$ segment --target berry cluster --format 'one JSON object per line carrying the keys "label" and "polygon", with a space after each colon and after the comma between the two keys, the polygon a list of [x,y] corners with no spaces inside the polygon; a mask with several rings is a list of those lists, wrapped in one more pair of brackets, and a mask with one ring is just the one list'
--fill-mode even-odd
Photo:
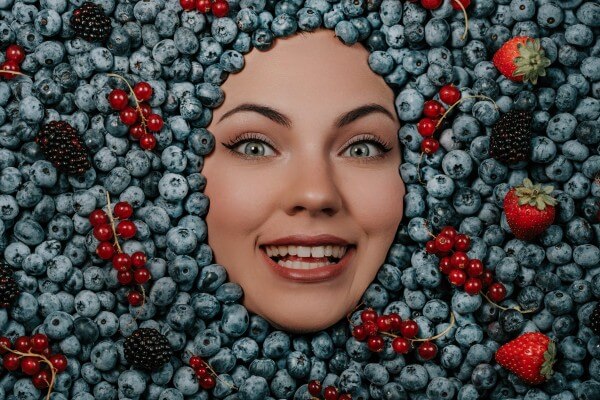
{"label": "berry cluster", "polygon": [[101,5],[89,1],[84,3],[79,7],[73,11],[70,21],[71,26],[76,35],[90,42],[104,42],[109,38],[111,31],[111,21],[109,17],[105,15],[104,11]]}
{"label": "berry cluster", "polygon": [[32,382],[36,388],[41,389],[49,388],[50,392],[53,386],[56,374],[65,371],[67,367],[67,358],[62,354],[52,354],[49,348],[49,341],[46,335],[38,333],[30,337],[26,336],[18,337],[13,345],[8,337],[0,337],[0,354],[3,355],[2,365],[6,370],[11,372],[19,370],[24,374],[32,377]]}
{"label": "berry cluster", "polygon": [[466,293],[473,295],[479,294],[481,290],[487,288],[488,292],[488,296],[492,301],[497,302],[502,301],[506,295],[506,289],[503,284],[497,282],[493,282],[493,276],[491,271],[485,268],[482,261],[478,259],[468,257],[467,252],[472,244],[468,235],[458,233],[454,227],[450,226],[445,226],[435,238],[426,242],[426,252],[440,257],[439,267],[441,272],[448,277],[448,281],[453,285],[459,287],[463,287]]}
{"label": "berry cluster", "polygon": [[[430,10],[434,10],[439,8],[443,5],[443,0],[408,0],[414,3],[419,2],[423,8]],[[455,10],[463,10],[467,8],[471,4],[471,0],[452,0],[451,5]]]}
{"label": "berry cluster", "polygon": [[213,388],[216,384],[216,375],[208,363],[199,356],[195,355],[190,357],[189,362],[189,366],[194,370],[197,377],[199,381],[200,386],[204,389],[208,390]]}
{"label": "berry cluster", "polygon": [[[421,144],[421,150],[427,154],[434,154],[439,148],[439,141],[433,137],[434,134],[445,116],[448,112],[442,103],[436,100],[429,100],[424,103],[423,115],[425,116],[417,123],[417,129],[419,133],[424,139]],[[459,102],[461,98],[461,92],[456,86],[449,84],[442,87],[439,92],[439,97],[442,102],[451,107]]]}
{"label": "berry cluster", "polygon": [[26,56],[24,49],[19,45],[15,44],[11,44],[6,48],[5,55],[5,60],[0,66],[0,76],[4,78],[9,80],[20,74],[20,66]]}
{"label": "berry cluster", "polygon": [[[130,105],[130,98],[126,91],[119,89],[113,89],[108,96],[109,103],[112,108],[120,112],[120,119],[125,125],[129,126],[129,133],[133,139],[139,140],[140,146],[146,150],[152,150],[156,145],[156,139],[153,134],[148,132],[160,132],[164,125],[163,118],[159,115],[152,112],[152,109],[147,102],[153,95],[153,90],[150,84],[142,81],[135,84],[133,89],[126,80],[125,80],[134,99],[135,107]],[[121,76],[114,74],[108,74],[114,76],[124,80]]]}
{"label": "berry cluster", "polygon": [[51,121],[42,126],[35,138],[35,142],[39,145],[42,152],[49,161],[60,171],[67,174],[76,175],[82,175],[92,167],[86,147],[84,146],[76,129],[65,121]]}
{"label": "berry cluster", "polygon": [[123,350],[125,358],[131,365],[150,371],[156,371],[168,362],[173,354],[173,350],[170,345],[168,339],[156,329],[152,328],[138,328],[129,336],[125,340],[123,344]]}
{"label": "berry cluster", "polygon": [[[96,249],[96,254],[104,260],[111,260],[114,268],[118,271],[117,279],[121,285],[129,285],[133,284],[142,285],[148,282],[151,278],[151,274],[145,266],[148,257],[143,252],[139,251],[129,255],[123,252],[118,241],[118,237],[127,240],[135,236],[137,229],[134,223],[128,219],[133,215],[133,207],[127,202],[117,202],[112,211],[110,201],[108,201],[107,208],[109,212],[108,215],[103,209],[96,209],[90,214],[89,219],[92,226],[94,237],[100,241]],[[128,302],[133,306],[140,306],[143,301],[143,297],[139,290],[131,290],[128,295]],[[114,218],[120,219],[116,227]]]}
{"label": "berry cluster", "polygon": [[229,12],[229,3],[225,0],[180,0],[180,4],[184,11],[193,11],[195,10],[203,14],[211,12],[215,17],[219,18],[227,16]]}
{"label": "berry cluster", "polygon": [[4,263],[5,262],[0,262],[0,308],[7,308],[11,306],[20,294],[20,291],[16,281],[14,278],[13,273],[11,267]]}
{"label": "berry cluster", "polygon": [[311,380],[308,384],[308,391],[311,396],[315,396],[312,398],[320,398],[319,396],[323,395],[323,400],[350,400],[352,399],[351,395],[347,393],[341,395],[339,389],[334,386],[328,386],[323,389],[320,381],[316,380]]}
{"label": "berry cluster", "polygon": [[[412,348],[412,343],[418,332],[419,328],[415,321],[408,319],[404,320],[396,313],[392,313],[388,315],[380,315],[374,310],[369,308],[362,311],[360,316],[362,323],[352,328],[352,334],[355,339],[362,342],[366,340],[368,348],[374,352],[380,352],[384,349],[385,343],[383,335],[393,337],[392,348],[396,354],[407,354]],[[423,342],[417,348],[418,354],[425,360],[429,360],[435,357],[437,353],[437,346],[429,340],[419,340]],[[400,336],[392,333],[397,332]]]}

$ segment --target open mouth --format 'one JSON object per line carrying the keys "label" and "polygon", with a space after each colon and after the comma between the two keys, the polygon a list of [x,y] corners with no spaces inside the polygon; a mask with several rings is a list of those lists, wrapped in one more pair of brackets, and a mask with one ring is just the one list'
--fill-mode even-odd
{"label": "open mouth", "polygon": [[344,256],[350,248],[355,247],[351,245],[346,246],[336,245],[310,246],[280,245],[267,245],[260,248],[276,263],[282,267],[293,269],[307,270],[337,264]]}

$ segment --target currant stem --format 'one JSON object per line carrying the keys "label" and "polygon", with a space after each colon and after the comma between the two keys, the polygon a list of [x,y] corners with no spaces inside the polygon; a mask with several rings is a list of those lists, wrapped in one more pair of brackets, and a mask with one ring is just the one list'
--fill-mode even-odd
{"label": "currant stem", "polygon": [[49,382],[45,381],[48,383],[48,392],[46,396],[46,400],[49,400],[52,393],[52,389],[55,383],[56,371],[55,367],[52,364],[46,357],[40,354],[36,353],[25,353],[15,350],[11,349],[7,347],[0,343],[0,347],[7,351],[20,356],[21,357],[36,357],[42,359],[40,360],[50,367],[51,377],[51,381]]}
{"label": "currant stem", "polygon": [[365,303],[362,300],[354,309],[349,312],[346,316],[348,322],[351,323],[351,319],[350,321],[351,316],[357,309]]}
{"label": "currant stem", "polygon": [[461,9],[464,15],[465,19],[465,30],[461,38],[462,41],[466,40],[468,32],[468,15],[466,10],[460,0],[453,0],[454,2],[458,4],[458,5]]}
{"label": "currant stem", "polygon": [[114,220],[112,213],[109,191],[106,191],[107,205],[107,215],[108,215],[112,231],[113,231],[114,243],[117,247],[118,253],[123,253],[118,240],[118,236],[116,230]]}
{"label": "currant stem", "polygon": [[147,133],[146,120],[145,116],[144,116],[140,107],[140,104],[131,85],[130,84],[125,78],[117,74],[112,73],[108,73],[107,76],[117,77],[118,78],[124,81],[128,87],[129,90],[135,101],[136,106],[136,110],[140,116],[141,121],[141,125],[143,126],[145,132]]}
{"label": "currant stem", "polygon": [[5,73],[14,75],[18,75],[22,76],[29,77],[29,76],[20,72],[12,71],[8,70],[0,69],[0,73]]}
{"label": "currant stem", "polygon": [[450,325],[443,331],[436,335],[428,338],[424,338],[410,339],[409,340],[413,342],[423,342],[435,340],[446,335],[452,328],[455,324],[455,317],[453,312],[451,310],[450,315]]}
{"label": "currant stem", "polygon": [[514,310],[522,314],[532,313],[533,312],[537,311],[537,308],[524,310],[519,306],[511,307],[504,307],[492,301],[487,295],[482,292],[480,294],[492,305],[495,307],[505,311],[512,310]]}
{"label": "currant stem", "polygon": [[466,96],[461,98],[460,100],[455,103],[450,107],[448,109],[440,119],[436,125],[436,129],[440,126],[446,117],[454,108],[461,104],[464,100],[476,98],[477,99],[483,99],[491,101],[494,105],[497,110],[499,108],[498,107],[494,100],[487,96],[481,95],[469,95],[471,96]]}

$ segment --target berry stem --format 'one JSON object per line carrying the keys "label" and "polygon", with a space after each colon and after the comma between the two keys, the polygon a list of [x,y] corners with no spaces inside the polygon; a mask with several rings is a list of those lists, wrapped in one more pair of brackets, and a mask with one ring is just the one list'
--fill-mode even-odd
{"label": "berry stem", "polygon": [[52,391],[55,381],[56,374],[56,370],[50,361],[50,360],[41,354],[28,352],[29,353],[24,353],[7,347],[0,343],[0,347],[7,351],[17,355],[21,357],[38,357],[41,361],[49,366],[51,374],[51,381],[49,382],[45,381],[48,383],[48,392],[46,396],[46,400],[49,400],[52,393]]}
{"label": "berry stem", "polygon": [[482,291],[480,293],[489,303],[495,307],[505,311],[510,310],[514,310],[522,314],[532,313],[533,312],[537,311],[537,308],[524,310],[519,306],[511,307],[504,307],[494,302]]}
{"label": "berry stem", "polygon": [[453,312],[451,310],[450,315],[450,325],[443,331],[436,335],[428,338],[422,338],[424,339],[419,338],[415,339],[409,339],[410,341],[415,342],[423,342],[435,340],[446,335],[452,328],[455,324],[455,317]]}
{"label": "berry stem", "polygon": [[29,77],[29,76],[20,72],[12,71],[8,70],[0,69],[0,73],[5,73],[15,75],[19,75],[27,77]]}
{"label": "berry stem", "polygon": [[138,113],[140,117],[141,124],[143,127],[145,132],[148,132],[146,124],[146,120],[140,107],[140,104],[131,85],[130,84],[125,78],[120,75],[113,73],[108,73],[107,76],[110,76],[118,78],[125,82],[130,92],[130,93],[134,99],[136,106],[136,110]]}
{"label": "berry stem", "polygon": [[497,110],[499,108],[498,107],[494,100],[487,96],[481,95],[471,95],[469,96],[461,97],[461,99],[448,108],[448,109],[441,117],[436,125],[436,129],[440,126],[446,117],[453,109],[464,101],[464,100],[476,98],[474,99],[483,99],[491,101],[494,105]]}
{"label": "berry stem", "polygon": [[451,0],[453,1],[458,4],[458,5],[461,9],[464,15],[465,21],[465,29],[463,34],[461,38],[462,41],[466,40],[468,32],[468,16],[467,12],[465,8],[460,0]]}
{"label": "berry stem", "polygon": [[118,236],[116,231],[114,219],[112,212],[109,192],[107,191],[106,190],[107,206],[107,213],[110,223],[111,228],[113,232],[114,242],[116,246],[119,253],[123,253],[118,240]]}
{"label": "berry stem", "polygon": [[359,309],[364,303],[362,300],[354,309],[349,312],[346,316],[348,323],[351,323],[351,315]]}

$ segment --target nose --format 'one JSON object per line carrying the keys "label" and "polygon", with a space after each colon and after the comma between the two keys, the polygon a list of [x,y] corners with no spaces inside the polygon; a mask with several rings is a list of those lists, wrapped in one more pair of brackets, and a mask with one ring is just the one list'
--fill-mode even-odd
{"label": "nose", "polygon": [[338,182],[336,182],[333,169],[331,165],[325,157],[319,154],[315,156],[305,157],[296,159],[287,166],[290,172],[284,175],[287,177],[283,183],[282,188],[284,192],[286,214],[293,215],[302,212],[306,212],[311,216],[317,216],[323,214],[330,216],[335,215],[342,207],[343,201]]}

